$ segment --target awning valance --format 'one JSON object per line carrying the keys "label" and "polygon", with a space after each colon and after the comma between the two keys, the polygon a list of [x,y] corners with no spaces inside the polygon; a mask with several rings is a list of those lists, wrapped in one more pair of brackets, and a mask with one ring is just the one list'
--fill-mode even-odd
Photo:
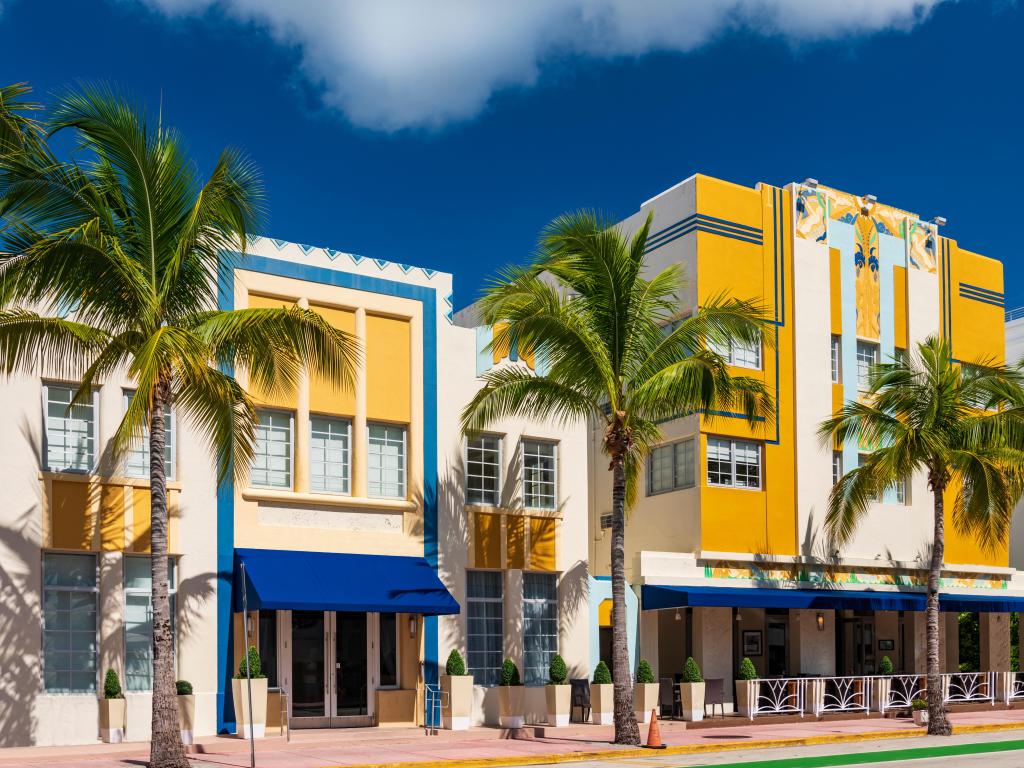
{"label": "awning valance", "polygon": [[244,567],[247,604],[248,610],[330,610],[359,612],[408,613],[427,615],[458,614],[461,608],[441,582],[435,571],[423,558],[375,555],[256,549],[235,549],[233,602],[235,611],[242,611],[242,563]]}
{"label": "awning valance", "polygon": [[1024,612],[1024,597],[1019,596],[967,594],[949,593],[940,593],[940,610],[947,612],[983,613],[988,612]]}
{"label": "awning valance", "polygon": [[844,589],[795,589],[756,587],[743,588],[739,587],[679,586],[643,585],[642,590],[642,607],[646,610],[692,606],[699,607],[755,607],[785,609],[827,609],[924,611],[926,606],[925,594],[917,592],[906,592]]}

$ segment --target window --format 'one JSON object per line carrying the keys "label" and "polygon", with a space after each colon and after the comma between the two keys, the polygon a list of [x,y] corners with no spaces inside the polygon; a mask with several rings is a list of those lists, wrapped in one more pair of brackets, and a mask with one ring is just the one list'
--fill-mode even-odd
{"label": "window", "polygon": [[831,381],[838,384],[841,380],[842,366],[842,353],[841,336],[837,335],[831,335]]}
{"label": "window", "polygon": [[255,449],[251,473],[251,485],[258,486],[280,488],[292,488],[292,436],[293,420],[291,414],[286,412],[262,410],[257,412],[258,420]]}
{"label": "window", "polygon": [[858,390],[862,392],[869,390],[871,366],[879,364],[879,348],[878,344],[862,341],[858,341],[856,350],[857,366],[857,378]]}
{"label": "window", "polygon": [[760,444],[755,442],[709,437],[707,441],[707,476],[709,485],[730,486],[745,488],[760,488]]}
{"label": "window", "polygon": [[843,469],[842,452],[838,451],[834,451],[832,455],[832,479],[833,485],[837,484],[844,474]]}
{"label": "window", "polygon": [[899,480],[893,487],[896,503],[902,505],[906,504],[906,480]]}
{"label": "window", "polygon": [[93,468],[95,460],[95,440],[96,436],[95,417],[96,405],[94,396],[72,406],[71,402],[78,390],[72,387],[56,385],[44,385],[43,390],[45,405],[46,467],[51,471],[65,471],[88,472]]}
{"label": "window", "polygon": [[557,500],[556,467],[556,447],[555,443],[528,440],[524,440],[522,444],[523,495],[525,508],[555,509]]}
{"label": "window", "polygon": [[380,613],[379,618],[379,665],[380,675],[379,686],[386,688],[393,688],[398,686],[398,639],[397,634],[398,630],[397,617],[395,613]]}
{"label": "window", "polygon": [[503,596],[502,571],[467,571],[467,643],[468,671],[474,678],[475,685],[493,686],[498,684],[503,657]]}
{"label": "window", "polygon": [[[869,454],[864,453],[860,453],[858,456],[858,467],[861,467],[865,465],[869,459]],[[868,494],[868,499],[873,502],[879,502],[880,500],[879,496],[874,493]]]}
{"label": "window", "polygon": [[406,431],[404,427],[380,424],[369,424],[368,428],[369,442],[368,449],[367,470],[368,492],[370,496],[381,497],[406,498]]}
{"label": "window", "polygon": [[612,528],[613,518],[611,513],[605,513],[600,515],[600,527],[602,530]]}
{"label": "window", "polygon": [[[148,691],[152,689],[152,648],[153,622],[151,560],[149,556],[124,556],[124,583],[125,605],[124,625],[125,645],[125,688],[130,691]],[[176,570],[174,558],[168,558],[169,601],[172,636],[176,638],[175,594],[176,590]]]}
{"label": "window", "polygon": [[266,676],[269,687],[273,688],[278,686],[277,614],[275,610],[259,610],[258,615],[258,649],[260,656],[262,673]]}
{"label": "window", "polygon": [[43,582],[43,641],[42,664],[45,690],[51,692],[93,693],[96,689],[97,647],[97,577],[95,556],[90,554],[44,553],[42,562]]}
{"label": "window", "polygon": [[484,435],[467,442],[467,503],[496,506],[499,502],[500,487],[501,438],[493,435]]}
{"label": "window", "polygon": [[669,491],[693,487],[695,483],[695,469],[694,440],[690,438],[679,442],[654,448],[650,453],[648,459],[648,496]]}
{"label": "window", "polygon": [[725,360],[728,364],[737,367],[756,369],[761,369],[761,344],[760,340],[752,343],[748,343],[738,339],[733,339],[726,343],[717,343],[713,342],[708,346]]}
{"label": "window", "polygon": [[[150,473],[150,448],[147,429],[142,439],[131,450],[127,456],[125,470],[126,474],[131,477],[143,477],[148,478]],[[165,473],[167,479],[173,479],[175,475],[175,422],[173,409],[165,406]],[[131,390],[125,390],[123,400],[124,410],[126,411],[135,392]]]}
{"label": "window", "polygon": [[311,426],[310,463],[310,487],[313,492],[350,493],[351,441],[351,425],[350,420],[313,416],[310,421]]}
{"label": "window", "polygon": [[550,660],[557,653],[558,644],[557,583],[555,574],[523,573],[524,658],[524,684],[543,684],[548,681]]}

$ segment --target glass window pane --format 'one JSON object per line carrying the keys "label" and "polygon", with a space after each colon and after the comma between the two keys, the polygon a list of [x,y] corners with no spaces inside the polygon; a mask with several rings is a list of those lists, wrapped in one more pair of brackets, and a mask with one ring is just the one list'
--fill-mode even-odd
{"label": "glass window pane", "polygon": [[733,485],[732,471],[731,442],[726,439],[708,437],[707,442],[707,462],[708,484],[728,486]]}
{"label": "glass window pane", "polygon": [[494,571],[467,571],[467,671],[478,685],[493,686],[498,684],[503,656],[503,588],[502,573]]}
{"label": "glass window pane", "polygon": [[494,506],[499,503],[500,487],[500,438],[492,435],[485,435],[467,442],[467,464],[466,468],[467,488],[467,502],[473,504],[481,504]]}
{"label": "glass window pane", "polygon": [[831,381],[835,383],[839,382],[841,378],[841,337],[837,335],[831,335],[831,349],[830,353],[831,359]]}
{"label": "glass window pane", "polygon": [[42,656],[44,688],[48,691],[63,692],[94,692],[96,687],[97,619],[96,563],[94,555],[43,553],[43,628]]}
{"label": "glass window pane", "polygon": [[857,373],[858,389],[866,392],[869,388],[871,367],[879,363],[879,348],[878,344],[862,341],[858,341],[856,350],[857,364]]}
{"label": "glass window pane", "polygon": [[258,421],[255,446],[250,478],[251,484],[255,486],[282,488],[292,488],[292,417],[288,412],[257,411]]}
{"label": "glass window pane", "polygon": [[522,442],[523,460],[523,492],[524,506],[530,508],[553,509],[557,505],[556,447],[554,443],[527,440]]}
{"label": "glass window pane", "polygon": [[313,491],[340,493],[350,493],[350,421],[343,419],[334,419],[322,417],[311,417],[310,474],[310,486]]}
{"label": "glass window pane", "polygon": [[[125,460],[125,474],[131,477],[149,477],[150,472],[149,449],[149,430],[146,428],[145,434],[129,452]],[[165,474],[168,479],[175,479],[175,459],[176,420],[173,408],[165,407]],[[135,392],[127,389],[124,393],[124,407],[126,411]]]}
{"label": "glass window pane", "polygon": [[557,591],[556,574],[523,573],[524,647],[524,683],[529,684],[542,684],[548,681],[550,660],[557,653],[558,643]]}
{"label": "glass window pane", "polygon": [[90,471],[94,465],[95,453],[95,410],[92,397],[87,398],[84,402],[71,406],[71,402],[78,390],[71,387],[55,385],[46,385],[45,431],[46,435],[46,467],[52,471]]}
{"label": "glass window pane", "polygon": [[266,675],[269,687],[277,687],[278,670],[277,635],[277,615],[275,610],[260,610],[258,614],[258,648],[260,656],[262,672]]}
{"label": "glass window pane", "polygon": [[368,424],[367,482],[368,494],[373,497],[406,498],[406,428],[401,426],[380,424]]}
{"label": "glass window pane", "polygon": [[379,617],[379,651],[380,685],[386,687],[393,687],[398,685],[397,634],[397,616],[393,613],[381,613]]}

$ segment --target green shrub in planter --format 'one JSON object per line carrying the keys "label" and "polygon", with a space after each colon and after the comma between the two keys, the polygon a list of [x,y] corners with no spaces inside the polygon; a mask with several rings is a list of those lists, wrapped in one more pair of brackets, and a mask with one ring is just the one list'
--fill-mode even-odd
{"label": "green shrub in planter", "polygon": [[704,682],[699,667],[693,657],[688,657],[684,667],[682,682],[685,683],[700,683]]}
{"label": "green shrub in planter", "polygon": [[177,695],[181,696],[186,695],[193,695],[193,686],[188,680],[177,680],[175,684],[176,686]]}
{"label": "green shrub in planter", "polygon": [[742,660],[738,670],[738,679],[743,680],[753,680],[758,678],[757,671],[749,657],[744,657]]}
{"label": "green shrub in planter", "polygon": [[594,672],[592,682],[595,684],[610,684],[613,682],[609,668],[603,660],[598,662]]}
{"label": "green shrub in planter", "polygon": [[648,661],[643,658],[639,663],[637,673],[636,682],[639,684],[651,684],[655,683],[653,672]]}
{"label": "green shrub in planter", "polygon": [[108,669],[105,674],[103,690],[105,699],[122,699],[124,698],[119,677],[116,671],[112,669]]}
{"label": "green shrub in planter", "polygon": [[921,699],[916,699],[912,701],[911,707],[913,711],[917,711],[928,710],[928,701]]}
{"label": "green shrub in planter", "polygon": [[563,658],[559,655],[555,654],[552,659],[549,666],[549,684],[558,685],[563,685],[567,683],[568,670]]}
{"label": "green shrub in planter", "polygon": [[879,674],[882,675],[889,676],[893,674],[894,668],[892,661],[888,656],[883,656],[879,664]]}
{"label": "green shrub in planter", "polygon": [[243,679],[247,678],[246,669],[247,662],[249,670],[249,677],[253,679],[259,679],[265,677],[261,669],[261,660],[256,646],[250,646],[247,655],[240,661],[236,679]]}
{"label": "green shrub in planter", "polygon": [[506,658],[503,662],[501,670],[499,685],[504,687],[513,686],[521,686],[522,684],[519,671],[516,665],[510,658]]}
{"label": "green shrub in planter", "polygon": [[457,649],[453,649],[448,658],[446,664],[446,674],[450,676],[462,676],[466,675],[466,668],[463,658]]}

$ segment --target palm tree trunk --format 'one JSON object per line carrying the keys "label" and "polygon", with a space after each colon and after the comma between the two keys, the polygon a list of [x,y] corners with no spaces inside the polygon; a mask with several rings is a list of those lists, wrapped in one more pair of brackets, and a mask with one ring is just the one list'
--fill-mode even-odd
{"label": "palm tree trunk", "polygon": [[152,707],[151,768],[189,768],[180,732],[174,671],[174,649],[168,589],[168,512],[165,465],[164,460],[166,439],[164,410],[167,399],[167,386],[162,382],[155,388],[150,419],[151,554],[153,643],[153,684]]}
{"label": "palm tree trunk", "polygon": [[929,718],[928,731],[930,735],[951,735],[952,731],[943,702],[943,695],[939,659],[939,592],[940,574],[944,559],[944,484],[940,482],[932,482],[934,504],[934,531],[931,562],[928,579],[926,616],[927,660],[927,694]]}
{"label": "palm tree trunk", "polygon": [[624,542],[626,481],[623,456],[612,457],[613,486],[611,557],[612,603],[612,636],[615,744],[640,745],[640,734],[634,711],[632,672],[629,662],[625,597],[626,584],[625,577],[625,551]]}

